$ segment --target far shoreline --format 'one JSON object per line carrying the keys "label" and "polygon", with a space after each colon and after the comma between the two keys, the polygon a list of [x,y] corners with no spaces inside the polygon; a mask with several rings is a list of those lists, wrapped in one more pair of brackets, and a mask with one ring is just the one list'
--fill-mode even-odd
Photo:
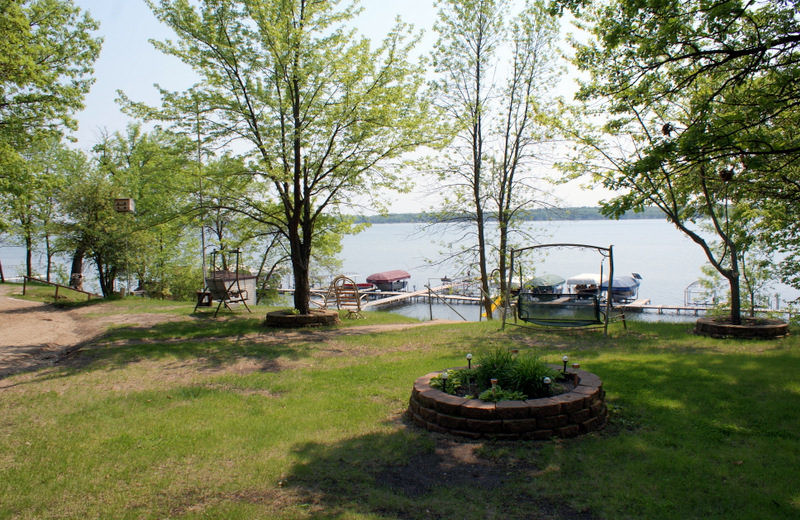
{"label": "far shoreline", "polygon": [[[522,221],[555,221],[570,220],[574,221],[585,220],[639,220],[650,219],[665,220],[665,216],[658,208],[648,207],[640,212],[629,211],[617,219],[603,215],[600,207],[585,207],[555,208],[542,208],[524,211],[517,217]],[[378,224],[403,223],[433,223],[442,220],[436,212],[419,212],[417,213],[393,213],[374,215],[353,215],[349,216],[357,223]],[[451,221],[453,217],[449,216],[446,220]]]}

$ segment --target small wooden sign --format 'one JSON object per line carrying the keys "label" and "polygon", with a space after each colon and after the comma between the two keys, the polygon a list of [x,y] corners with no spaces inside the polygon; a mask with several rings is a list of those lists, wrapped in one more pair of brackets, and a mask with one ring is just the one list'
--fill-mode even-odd
{"label": "small wooden sign", "polygon": [[130,198],[119,198],[114,200],[114,208],[116,212],[125,213],[132,213],[135,211],[135,207],[134,200]]}

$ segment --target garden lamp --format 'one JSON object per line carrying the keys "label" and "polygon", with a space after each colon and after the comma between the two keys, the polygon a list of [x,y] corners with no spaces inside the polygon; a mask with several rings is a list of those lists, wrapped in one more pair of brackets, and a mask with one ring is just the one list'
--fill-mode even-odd
{"label": "garden lamp", "polygon": [[466,356],[466,358],[468,362],[468,368],[471,369],[471,364],[472,354],[470,353],[469,352]]}

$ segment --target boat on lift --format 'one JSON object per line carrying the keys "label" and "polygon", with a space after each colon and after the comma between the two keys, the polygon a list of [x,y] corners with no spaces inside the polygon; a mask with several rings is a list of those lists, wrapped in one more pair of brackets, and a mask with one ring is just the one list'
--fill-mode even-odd
{"label": "boat on lift", "polygon": [[[614,276],[612,280],[611,289],[611,294],[612,302],[617,303],[629,303],[635,300],[638,296],[638,291],[642,278],[639,273],[632,273],[629,275]],[[600,285],[601,291],[608,291],[608,281],[606,280]]]}
{"label": "boat on lift", "polygon": [[375,285],[379,291],[402,291],[406,289],[408,281],[411,276],[409,273],[403,270],[391,270],[372,274],[366,278],[366,282]]}

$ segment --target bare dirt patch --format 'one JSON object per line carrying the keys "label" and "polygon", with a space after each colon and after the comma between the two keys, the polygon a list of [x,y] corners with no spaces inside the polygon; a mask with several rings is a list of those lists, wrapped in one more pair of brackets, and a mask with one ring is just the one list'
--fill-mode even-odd
{"label": "bare dirt patch", "polygon": [[[110,342],[102,340],[102,334],[111,326],[151,327],[165,322],[182,321],[188,318],[167,314],[118,312],[109,304],[102,303],[88,307],[72,309],[62,309],[52,305],[15,298],[13,294],[19,291],[19,287],[0,284],[0,380],[10,375],[39,369],[63,362],[79,350],[111,345],[139,344],[151,342],[168,343],[172,340],[134,339]],[[237,336],[235,340],[266,344],[274,344],[306,342],[331,343],[329,355],[336,355],[338,350],[352,356],[352,348],[336,343],[336,338],[344,336],[372,334],[454,322],[434,321],[421,323],[368,325],[324,330],[302,329],[278,331],[274,330]],[[256,361],[241,361],[232,366],[217,367],[216,370],[232,370],[237,373],[278,369],[275,365],[266,366]],[[180,338],[173,341],[180,342],[219,340],[231,340],[231,337],[204,337],[195,339]],[[80,360],[73,356],[68,362],[80,365]]]}
{"label": "bare dirt patch", "polygon": [[125,314],[115,313],[100,317],[87,315],[104,311],[103,304],[89,308],[61,309],[52,305],[15,298],[12,294],[19,290],[18,286],[11,286],[0,284],[0,379],[16,373],[32,370],[52,365],[57,362],[67,353],[89,343],[98,337],[110,326],[127,324],[148,327],[167,321],[176,320],[174,316],[158,314]]}

